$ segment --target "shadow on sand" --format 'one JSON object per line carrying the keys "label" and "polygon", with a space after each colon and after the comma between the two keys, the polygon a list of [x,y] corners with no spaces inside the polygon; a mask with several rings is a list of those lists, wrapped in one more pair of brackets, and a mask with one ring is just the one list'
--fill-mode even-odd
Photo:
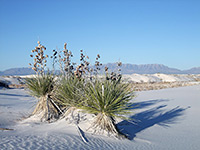
{"label": "shadow on sand", "polygon": [[7,96],[12,96],[25,97],[32,97],[30,95],[26,95],[16,94],[10,94],[4,93],[0,93],[0,95]]}
{"label": "shadow on sand", "polygon": [[[149,109],[138,113],[130,117],[131,121],[127,121],[125,120],[117,124],[118,129],[124,134],[131,140],[133,140],[137,133],[138,133],[156,124],[159,125],[166,127],[169,127],[170,123],[171,124],[177,123],[179,115],[180,116],[182,116],[187,108],[181,108],[178,106],[172,109],[167,111],[162,109],[163,108],[167,106],[168,105],[160,105],[160,106]],[[134,104],[133,106],[137,106],[133,108],[135,109],[139,109],[144,108],[157,103],[165,101],[169,101],[167,100],[152,100],[144,102]]]}

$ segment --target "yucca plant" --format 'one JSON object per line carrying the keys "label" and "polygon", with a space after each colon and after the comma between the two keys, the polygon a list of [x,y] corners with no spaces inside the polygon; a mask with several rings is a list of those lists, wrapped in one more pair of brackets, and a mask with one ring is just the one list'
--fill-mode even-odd
{"label": "yucca plant", "polygon": [[61,74],[61,78],[59,83],[56,88],[54,95],[55,99],[63,106],[67,109],[65,116],[66,116],[71,113],[76,109],[83,105],[85,99],[82,97],[84,96],[83,91],[84,93],[83,89],[86,83],[87,78],[86,75],[89,71],[89,62],[87,61],[89,58],[88,56],[84,55],[83,50],[80,50],[80,64],[75,67],[75,63],[72,63],[71,59],[73,56],[71,51],[70,51],[66,48],[67,44],[65,42],[63,53],[64,51],[64,55],[63,56],[59,56],[61,62],[63,62],[64,66],[64,70],[62,67],[62,63],[60,68],[62,73],[63,71],[65,72]]}
{"label": "yucca plant", "polygon": [[84,100],[83,97],[83,93],[84,83],[83,79],[80,79],[76,77],[73,75],[72,75],[68,77],[63,77],[60,81],[60,83],[56,86],[54,94],[54,96],[56,100],[59,104],[63,106],[64,110],[66,108],[67,110],[65,114],[66,115],[67,115],[73,110],[78,108],[82,105],[83,105]]}
{"label": "yucca plant", "polygon": [[134,96],[134,92],[133,91],[127,83],[122,83],[119,78],[119,79],[114,81],[112,80],[96,80],[95,83],[90,82],[86,88],[85,88],[84,92],[86,99],[86,103],[82,108],[88,112],[96,115],[95,119],[91,127],[91,129],[92,127],[94,132],[98,132],[102,134],[104,132],[105,132],[109,135],[113,135],[117,137],[121,137],[122,136],[121,132],[117,129],[116,124],[115,125],[116,118],[120,118],[127,119],[124,115],[130,113],[131,105],[130,101],[131,101]]}
{"label": "yucca plant", "polygon": [[52,75],[48,74],[47,75],[39,76],[35,76],[31,78],[27,78],[26,81],[27,88],[28,88],[31,95],[35,97],[40,98],[41,96],[45,96],[50,93],[53,89],[54,81],[54,77]]}
{"label": "yucca plant", "polygon": [[45,70],[47,62],[48,55],[45,55],[46,47],[45,47],[39,43],[41,42],[38,41],[38,46],[34,47],[36,48],[30,52],[34,53],[29,56],[33,58],[33,63],[29,63],[29,64],[36,73],[35,77],[26,79],[26,86],[28,89],[31,95],[36,97],[39,98],[39,103],[38,101],[37,105],[32,114],[35,115],[40,115],[41,120],[46,120],[50,121],[50,119],[57,118],[58,118],[59,113],[58,112],[59,108],[51,98],[51,94],[54,88],[55,81],[55,77],[54,75],[49,73],[45,73]]}
{"label": "yucca plant", "polygon": [[36,76],[35,77],[26,79],[26,87],[28,88],[31,95],[39,99],[39,101],[36,106],[36,107],[33,112],[32,115],[39,115],[42,121],[43,120],[48,120],[56,118],[60,117],[59,116],[59,109],[55,103],[51,98],[51,95],[54,88],[55,82],[55,78],[53,75],[49,74],[44,74],[46,75]]}

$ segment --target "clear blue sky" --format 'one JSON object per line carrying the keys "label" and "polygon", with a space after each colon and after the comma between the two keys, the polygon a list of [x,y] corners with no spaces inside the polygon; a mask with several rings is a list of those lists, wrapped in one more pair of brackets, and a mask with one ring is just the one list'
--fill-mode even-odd
{"label": "clear blue sky", "polygon": [[28,63],[32,60],[29,56],[36,45],[38,38],[47,48],[48,54],[57,47],[62,50],[64,42],[68,42],[68,48],[72,51],[75,56],[74,61],[79,60],[79,50],[82,49],[94,60],[96,54],[100,53],[102,63],[115,62],[120,59],[123,63],[142,64],[161,64],[180,69],[188,69],[194,67],[200,67],[200,0],[0,0],[0,70],[16,67],[28,67]]}

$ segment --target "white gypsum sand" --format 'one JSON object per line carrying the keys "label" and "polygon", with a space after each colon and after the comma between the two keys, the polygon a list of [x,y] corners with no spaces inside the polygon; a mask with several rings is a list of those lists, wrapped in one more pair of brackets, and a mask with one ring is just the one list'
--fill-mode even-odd
{"label": "white gypsum sand", "polygon": [[53,123],[42,123],[33,117],[20,121],[15,122],[22,117],[27,116],[32,112],[34,108],[33,105],[36,104],[37,100],[31,97],[22,89],[0,89],[0,128],[4,128],[15,129],[11,131],[0,130],[0,149],[30,149],[34,150],[39,149],[57,149],[55,150],[64,149],[115,149],[125,149],[130,150],[134,149],[147,150],[168,150],[166,149],[175,150],[181,150],[185,149],[190,150],[196,150],[200,149],[200,139],[199,141],[200,133],[200,122],[199,117],[200,109],[200,85],[194,85],[196,86],[180,87],[181,88],[166,89],[154,91],[147,91],[137,92],[137,98],[132,102],[135,102],[135,108],[130,116],[135,120],[135,124],[125,121],[119,121],[118,126],[121,131],[129,136],[130,140],[125,139],[121,140],[115,138],[98,135],[93,135],[87,132],[86,130],[89,126],[88,122],[81,121],[79,125],[86,142],[81,139],[76,127],[73,123],[69,124],[64,118]]}
{"label": "white gypsum sand", "polygon": [[[122,79],[127,82],[131,82],[133,84],[132,85],[136,91],[153,90],[161,89],[166,88],[180,87],[184,86],[188,86],[193,85],[200,84],[200,74],[164,74],[159,73],[155,74],[124,74]],[[25,84],[25,78],[31,78],[36,76],[34,75],[28,75],[24,76],[4,76],[6,77],[0,76],[0,82],[6,83],[9,87],[14,88],[21,88],[25,87],[24,82]]]}
{"label": "white gypsum sand", "polygon": [[164,82],[195,82],[200,81],[200,75],[198,74],[168,74],[156,73],[158,74],[125,74],[123,75],[123,79],[126,80],[136,83],[147,83]]}

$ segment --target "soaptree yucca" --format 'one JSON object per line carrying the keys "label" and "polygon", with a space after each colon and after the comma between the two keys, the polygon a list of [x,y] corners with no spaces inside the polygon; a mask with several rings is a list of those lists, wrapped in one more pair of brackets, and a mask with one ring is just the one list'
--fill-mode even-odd
{"label": "soaptree yucca", "polygon": [[67,109],[65,115],[67,115],[73,110],[79,108],[82,104],[83,106],[84,98],[83,100],[83,95],[84,81],[82,79],[78,78],[73,75],[67,77],[63,77],[57,85],[55,89],[54,96],[57,102],[65,108]]}
{"label": "soaptree yucca", "polygon": [[26,79],[26,86],[28,89],[31,95],[39,99],[39,100],[32,114],[33,115],[39,115],[42,121],[43,120],[48,120],[58,118],[59,110],[57,106],[53,100],[52,101],[51,96],[55,83],[55,79],[53,75],[49,74],[44,74],[46,75],[38,76],[34,76],[36,77]]}
{"label": "soaptree yucca", "polygon": [[82,108],[89,112],[90,113],[92,113],[96,115],[95,119],[91,127],[92,128],[94,132],[98,132],[101,133],[105,132],[110,135],[110,134],[115,136],[117,137],[121,137],[122,135],[118,129],[117,128],[115,123],[116,119],[117,118],[121,118],[125,119],[124,115],[128,113],[130,113],[131,105],[130,101],[134,96],[134,94],[130,87],[128,83],[121,83],[120,78],[117,80],[96,80],[93,84],[92,82],[88,84],[84,91],[84,92],[86,99],[86,103]]}
{"label": "soaptree yucca", "polygon": [[47,62],[48,55],[45,55],[46,47],[45,47],[39,43],[41,42],[38,41],[38,46],[34,47],[36,48],[30,52],[34,53],[29,56],[33,58],[33,63],[29,63],[29,64],[36,73],[36,74],[34,77],[26,79],[26,86],[28,89],[31,95],[35,96],[35,97],[39,98],[37,105],[32,114],[35,115],[37,115],[36,114],[40,116],[41,120],[49,120],[54,118],[58,118],[58,112],[59,108],[51,98],[51,94],[54,88],[55,82],[55,77],[54,75],[49,73],[45,73],[45,70]]}

